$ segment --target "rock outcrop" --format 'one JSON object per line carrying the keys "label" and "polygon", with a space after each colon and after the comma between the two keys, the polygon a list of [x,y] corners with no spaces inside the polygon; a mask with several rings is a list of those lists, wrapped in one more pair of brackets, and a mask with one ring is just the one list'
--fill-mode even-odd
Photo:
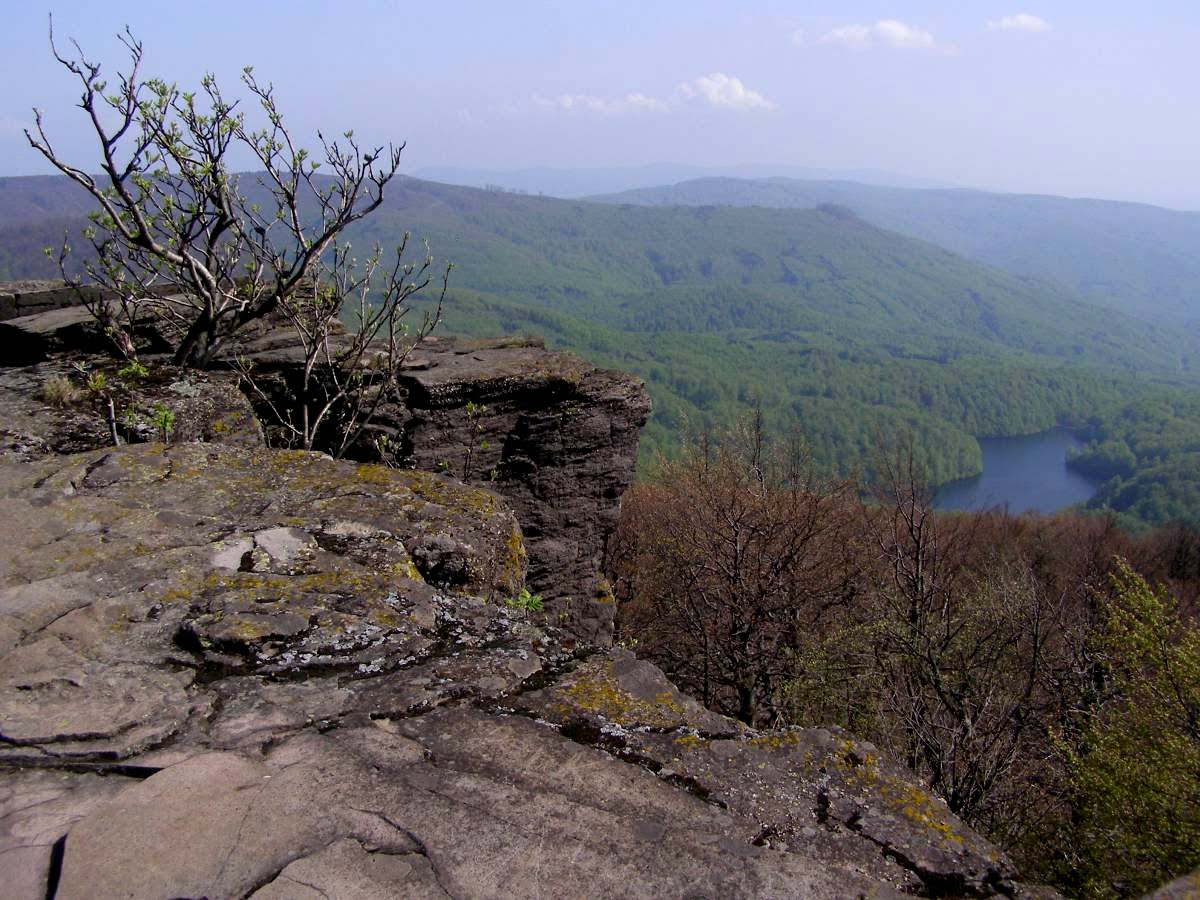
{"label": "rock outcrop", "polygon": [[[406,401],[386,404],[375,413],[372,436],[387,436],[401,465],[442,472],[508,497],[522,524],[529,556],[529,587],[543,598],[554,619],[582,644],[605,645],[611,643],[615,610],[612,595],[601,574],[605,545],[615,527],[620,497],[633,477],[640,429],[650,415],[650,398],[641,380],[624,373],[598,369],[571,353],[547,350],[537,341],[463,341],[432,338],[423,343],[400,375]],[[5,404],[22,407],[22,413],[5,421],[24,424],[3,426],[9,448],[45,447],[61,453],[103,446],[110,441],[102,413],[81,403],[64,412],[31,419],[24,411],[37,401],[30,389],[52,377],[70,373],[67,358],[103,367],[96,356],[109,342],[78,306],[54,309],[0,323],[0,339],[9,350],[0,370],[0,414]],[[175,373],[159,389],[179,381],[196,401],[189,406],[168,391],[147,391],[152,385],[140,384],[142,409],[163,403],[177,415],[177,438],[244,444],[263,441],[248,400],[238,398],[233,373],[209,372],[202,376]],[[287,383],[301,362],[294,335],[287,329],[258,323],[242,337],[236,352],[252,362],[263,386],[281,408],[287,405]],[[274,413],[260,402],[257,417],[269,424]],[[378,458],[374,446],[363,446],[363,458]],[[145,340],[162,342],[147,326]]]}
{"label": "rock outcrop", "polygon": [[[610,644],[614,607],[599,572],[650,404],[640,381],[528,343],[431,341],[400,374],[405,401],[382,409],[374,427],[409,470],[267,448],[254,410],[231,373],[184,373],[156,361],[146,374],[94,356],[99,334],[74,308],[11,317],[2,327],[16,351],[0,361],[0,866],[11,897],[495,897],[648,895],[746,897],[1055,896],[1023,887],[1010,862],[876,749],[835,728],[759,732],[706,710],[676,689],[657,668]],[[241,349],[279,387],[297,358],[287,333],[266,327],[250,333]],[[137,443],[157,436],[149,415],[171,423],[171,444]],[[525,586],[545,596],[540,614],[515,603]],[[125,446],[110,447],[118,416]]]}
{"label": "rock outcrop", "polygon": [[433,340],[424,344],[400,378],[407,391],[407,405],[382,410],[379,424],[400,434],[403,455],[419,469],[443,469],[470,483],[488,486],[507,497],[521,522],[529,553],[529,585],[543,596],[553,618],[585,644],[611,644],[615,603],[601,572],[605,544],[615,528],[621,497],[633,477],[640,429],[650,415],[650,398],[641,381],[627,374],[598,369],[571,354],[524,342],[453,342]]}
{"label": "rock outcrop", "polygon": [[77,292],[60,281],[27,280],[23,281],[0,283],[0,321],[12,319],[79,305],[79,296]]}
{"label": "rock outcrop", "polygon": [[143,445],[0,465],[0,858],[11,897],[612,896],[832,897],[1022,893],[1006,860],[868,746],[836,730],[755,732],[705,710],[673,688],[656,668],[623,651],[571,651],[553,624],[503,604],[524,579],[524,556],[515,517],[504,497],[442,476],[333,461],[320,455],[200,444]]}
{"label": "rock outcrop", "polygon": [[[384,403],[373,415],[372,437],[386,437],[400,465],[444,473],[505,495],[520,519],[529,551],[529,588],[542,596],[553,619],[583,644],[608,646],[612,639],[615,604],[601,573],[605,545],[616,525],[620,498],[633,477],[640,429],[650,414],[650,398],[641,380],[624,373],[598,369],[571,353],[548,350],[538,341],[471,341],[428,338],[399,372],[404,403]],[[300,361],[291,336],[279,330],[251,338],[241,348],[278,406],[286,406],[286,387]],[[377,457],[374,446],[365,446],[364,456]],[[268,422],[272,412],[262,407],[259,417]]]}

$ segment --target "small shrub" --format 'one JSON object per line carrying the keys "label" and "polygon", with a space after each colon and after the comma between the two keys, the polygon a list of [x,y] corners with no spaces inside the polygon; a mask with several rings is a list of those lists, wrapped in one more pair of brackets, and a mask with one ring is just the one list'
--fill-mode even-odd
{"label": "small shrub", "polygon": [[129,381],[135,381],[143,379],[149,376],[149,371],[144,365],[136,360],[132,360],[118,371],[118,376]]}
{"label": "small shrub", "polygon": [[544,611],[544,604],[540,594],[533,594],[526,588],[522,588],[520,594],[515,597],[506,598],[504,602],[506,606],[528,612],[540,612]]}
{"label": "small shrub", "polygon": [[65,407],[76,403],[82,396],[82,391],[65,376],[53,376],[42,383],[37,392],[38,398],[49,405],[57,407]]}
{"label": "small shrub", "polygon": [[107,379],[103,372],[97,372],[89,375],[86,383],[86,387],[89,392],[95,395],[104,393],[107,388]]}
{"label": "small shrub", "polygon": [[163,443],[169,443],[171,430],[175,422],[175,413],[168,407],[165,404],[159,403],[153,407],[150,420],[151,424],[161,432]]}

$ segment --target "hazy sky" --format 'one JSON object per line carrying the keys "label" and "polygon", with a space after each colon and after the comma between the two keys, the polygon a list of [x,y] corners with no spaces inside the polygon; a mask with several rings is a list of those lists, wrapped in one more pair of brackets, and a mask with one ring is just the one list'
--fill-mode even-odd
{"label": "hazy sky", "polygon": [[211,70],[232,94],[242,65],[275,82],[288,123],[307,144],[318,127],[337,133],[351,126],[363,139],[408,141],[404,170],[435,164],[491,168],[614,166],[666,161],[711,165],[765,163],[834,168],[877,168],[972,186],[1134,200],[1200,210],[1200,4],[1194,0],[1071,0],[711,3],[698,1],[412,2],[397,0],[189,2],[6,3],[0,46],[6,85],[0,104],[0,175],[48,172],[21,136],[34,105],[45,109],[48,129],[64,152],[81,165],[95,164],[70,78],[49,57],[46,18],[53,10],[58,38],[75,37],[90,54],[114,67],[123,61],[113,34],[126,22],[146,46],[146,71],[190,87]]}

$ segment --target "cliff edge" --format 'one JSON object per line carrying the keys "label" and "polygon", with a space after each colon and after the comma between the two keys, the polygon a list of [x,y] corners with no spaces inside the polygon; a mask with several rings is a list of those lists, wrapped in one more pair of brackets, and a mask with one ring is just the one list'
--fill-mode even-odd
{"label": "cliff edge", "polygon": [[[166,373],[138,384],[139,401],[175,405],[181,429],[172,442],[105,446],[105,421],[90,408],[47,404],[39,387],[69,371],[63,356],[0,370],[0,408],[7,430],[0,458],[0,850],[7,897],[498,897],[647,895],[737,897],[1054,896],[1022,886],[1010,861],[876,749],[835,728],[756,731],[706,710],[629,651],[605,647],[611,613],[595,595],[603,543],[632,470],[638,425],[648,411],[640,383],[538,347],[446,343],[426,348],[406,373],[409,402],[383,422],[408,437],[404,453],[443,472],[396,469],[265,447],[251,409],[225,376]],[[530,583],[549,592],[544,613],[521,608],[519,593]]]}

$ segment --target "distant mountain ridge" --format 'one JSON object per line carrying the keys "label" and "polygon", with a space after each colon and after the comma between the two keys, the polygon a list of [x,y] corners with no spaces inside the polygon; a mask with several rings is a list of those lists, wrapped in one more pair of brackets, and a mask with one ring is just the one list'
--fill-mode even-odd
{"label": "distant mountain ridge", "polygon": [[1045,195],[998,194],[972,190],[912,189],[868,185],[846,181],[708,178],[587,198],[599,202],[661,206],[745,206],[809,208],[824,204],[840,204],[879,227],[924,240],[1016,274],[1052,279],[1076,291],[1085,298],[1144,320],[1200,330],[1200,212],[1182,212],[1136,203],[1064,198]]}
{"label": "distant mountain ridge", "polygon": [[666,162],[638,166],[579,168],[533,167],[515,170],[491,170],[444,166],[429,166],[414,170],[412,177],[455,185],[483,188],[493,186],[511,190],[571,199],[593,194],[659,186],[694,179],[718,177],[753,179],[775,176],[813,180],[842,180],[874,185],[914,188],[953,188],[954,184],[875,169],[840,170],[794,166],[751,164],[731,166],[703,166]]}

